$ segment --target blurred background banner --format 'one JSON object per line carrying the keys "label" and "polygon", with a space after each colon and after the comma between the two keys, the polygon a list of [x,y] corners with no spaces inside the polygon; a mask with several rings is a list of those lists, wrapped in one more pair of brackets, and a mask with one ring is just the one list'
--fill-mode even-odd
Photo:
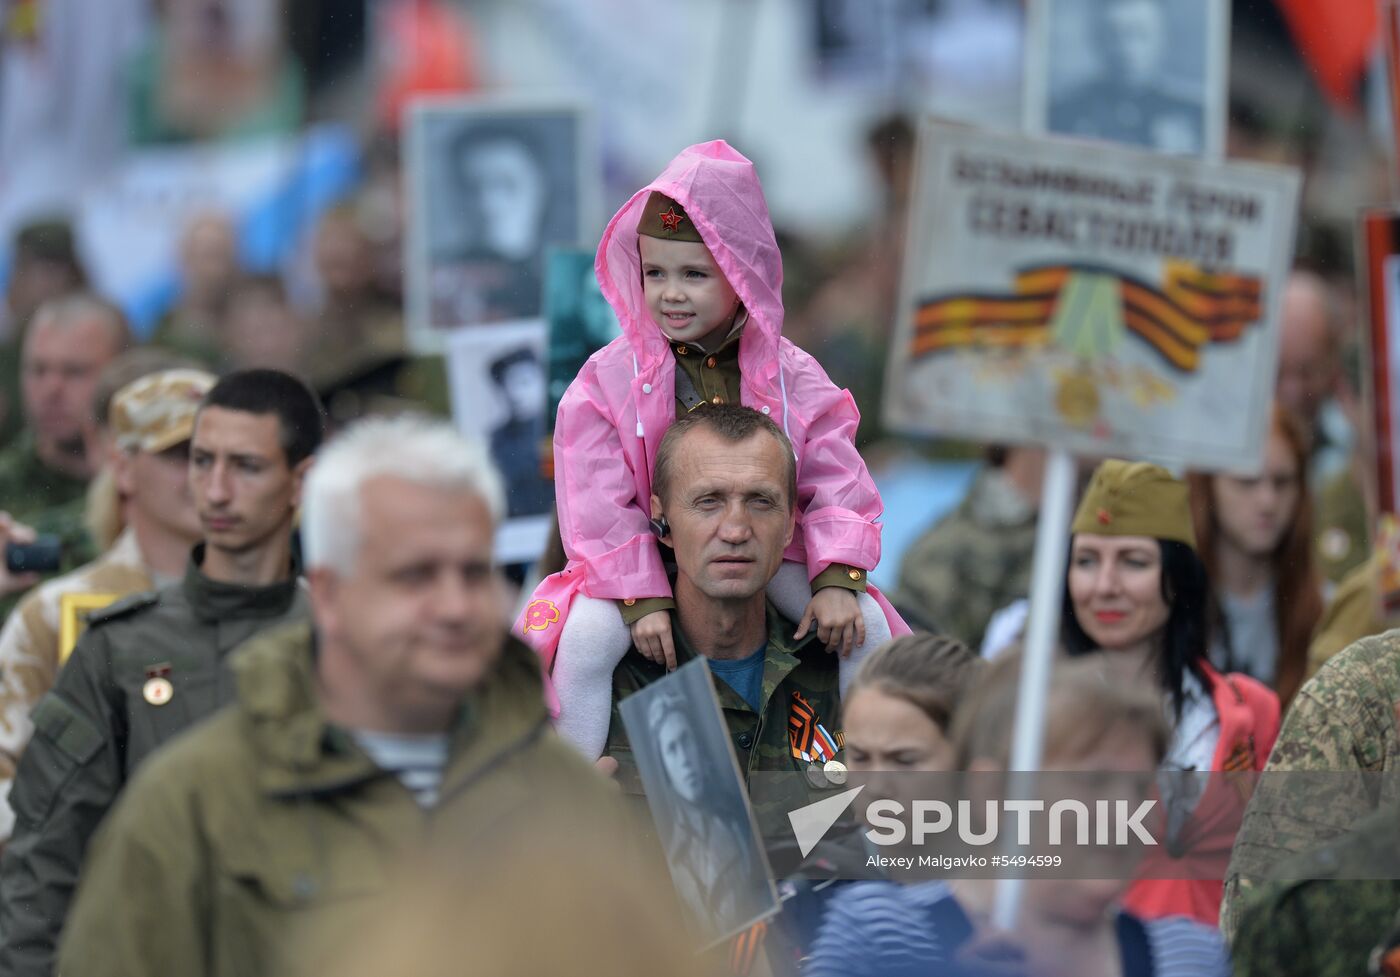
{"label": "blurred background banner", "polygon": [[887,373],[887,425],[904,431],[950,433],[994,443],[1040,443],[1088,456],[1149,457],[1183,465],[1248,472],[1259,466],[1277,355],[1281,288],[1291,258],[1298,175],[1280,167],[1196,164],[1139,152],[1031,137],[1005,136],[929,121],[921,130],[912,228],[899,321]]}

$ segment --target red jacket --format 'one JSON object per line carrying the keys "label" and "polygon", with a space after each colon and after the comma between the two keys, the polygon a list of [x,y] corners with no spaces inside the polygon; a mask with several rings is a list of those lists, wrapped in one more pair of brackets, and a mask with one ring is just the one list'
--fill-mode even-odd
{"label": "red jacket", "polygon": [[1252,775],[1263,770],[1280,728],[1280,705],[1274,692],[1258,681],[1240,674],[1221,675],[1206,663],[1205,670],[1212,682],[1212,698],[1219,717],[1220,731],[1207,787],[1179,838],[1181,854],[1175,857],[1162,845],[1142,862],[1137,879],[1125,895],[1125,908],[1144,919],[1183,914],[1213,927],[1218,925],[1223,883],[1232,847],[1255,779]]}

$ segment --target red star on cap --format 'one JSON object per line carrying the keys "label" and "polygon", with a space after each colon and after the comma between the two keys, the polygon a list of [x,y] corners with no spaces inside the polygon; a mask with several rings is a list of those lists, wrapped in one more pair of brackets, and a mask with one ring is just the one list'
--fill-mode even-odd
{"label": "red star on cap", "polygon": [[1101,508],[1097,511],[1097,520],[1102,525],[1109,525],[1112,521],[1112,517],[1110,513],[1107,509]]}
{"label": "red star on cap", "polygon": [[674,205],[666,212],[659,215],[660,220],[665,230],[669,232],[677,232],[681,223],[685,219],[683,215],[675,213]]}

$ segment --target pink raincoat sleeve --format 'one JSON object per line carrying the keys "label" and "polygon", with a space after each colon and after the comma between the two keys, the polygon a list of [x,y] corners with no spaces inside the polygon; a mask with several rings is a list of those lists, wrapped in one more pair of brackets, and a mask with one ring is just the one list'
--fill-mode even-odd
{"label": "pink raincoat sleeve", "polygon": [[785,353],[784,368],[791,370],[786,384],[796,410],[807,415],[804,442],[795,446],[799,457],[798,496],[803,509],[802,528],[810,580],[834,562],[872,571],[880,560],[882,503],[877,488],[854,442],[861,417],[850,393],[834,385],[816,361],[784,340]]}
{"label": "pink raincoat sleeve", "polygon": [[602,393],[595,360],[587,363],[561,400],[554,439],[557,505],[562,543],[571,563],[583,567],[583,592],[597,599],[621,599],[672,596],[655,539],[649,530],[650,500],[638,500],[637,477],[623,448],[621,431]]}

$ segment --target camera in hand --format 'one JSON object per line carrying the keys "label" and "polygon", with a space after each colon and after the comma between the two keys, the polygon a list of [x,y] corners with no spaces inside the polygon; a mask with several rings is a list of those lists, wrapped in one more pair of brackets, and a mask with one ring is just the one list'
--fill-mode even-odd
{"label": "camera in hand", "polygon": [[7,543],[5,549],[5,560],[7,572],[14,574],[33,572],[52,572],[60,569],[62,554],[62,543],[58,535],[39,535],[33,543],[23,544],[12,542]]}

